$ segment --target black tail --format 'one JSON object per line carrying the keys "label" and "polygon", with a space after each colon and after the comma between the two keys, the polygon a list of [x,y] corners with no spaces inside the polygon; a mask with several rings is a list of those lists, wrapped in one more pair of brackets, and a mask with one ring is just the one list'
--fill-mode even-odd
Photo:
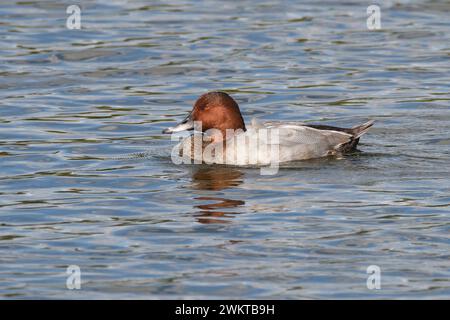
{"label": "black tail", "polygon": [[363,124],[350,128],[343,128],[331,126],[323,125],[306,125],[309,127],[321,130],[329,130],[343,132],[352,135],[351,140],[347,143],[343,144],[339,146],[338,150],[343,153],[353,151],[355,150],[361,136],[367,132],[374,124],[374,120],[371,120]]}
{"label": "black tail", "polygon": [[360,137],[364,134],[373,126],[374,122],[374,120],[371,120],[361,125],[356,126],[350,129],[352,132],[352,134],[354,137],[356,139]]}

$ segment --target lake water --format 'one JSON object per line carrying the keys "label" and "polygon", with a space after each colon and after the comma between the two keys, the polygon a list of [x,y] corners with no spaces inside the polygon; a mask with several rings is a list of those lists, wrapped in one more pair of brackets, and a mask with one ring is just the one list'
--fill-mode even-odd
{"label": "lake water", "polygon": [[[143,1],[75,1],[81,6],[81,30],[69,30],[66,25],[68,1],[3,1],[0,6],[0,298],[90,299],[129,298],[147,299],[206,298],[292,299],[327,298],[403,298],[450,298],[450,40],[449,1],[384,1],[381,5],[381,29],[370,31],[366,25],[368,3],[363,1],[232,1],[166,1],[147,3]],[[225,90],[238,101],[247,123],[254,117],[263,120],[294,120],[350,127],[373,118],[377,123],[361,141],[360,152],[340,159],[330,158],[286,164],[276,175],[262,176],[257,168],[173,164],[169,155],[175,142],[160,131],[184,117],[198,96],[210,90]],[[67,266],[78,265],[81,271],[81,290],[67,290]],[[381,270],[381,290],[367,289],[367,268],[373,264]]]}

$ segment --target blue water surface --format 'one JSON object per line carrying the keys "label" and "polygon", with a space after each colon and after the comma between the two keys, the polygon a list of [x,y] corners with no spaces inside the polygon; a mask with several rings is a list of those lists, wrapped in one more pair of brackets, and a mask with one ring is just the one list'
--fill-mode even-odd
{"label": "blue water surface", "polygon": [[[366,1],[177,1],[77,1],[81,11],[81,30],[66,28],[68,1],[3,1],[0,6],[0,298],[75,299],[175,299],[179,298],[232,299],[372,299],[387,298],[448,299],[450,295],[450,162],[450,26],[448,1],[421,1],[394,0],[381,2],[381,30],[367,29]],[[360,152],[340,158],[329,158],[285,164],[276,175],[261,175],[258,168],[173,164],[169,155],[175,142],[160,132],[186,115],[196,98],[209,90],[225,90],[239,102],[245,120],[292,120],[350,127],[374,118],[376,125],[361,139]],[[66,286],[68,265],[81,267],[81,290],[69,290]],[[373,264],[381,269],[381,290],[367,288],[367,268]]]}

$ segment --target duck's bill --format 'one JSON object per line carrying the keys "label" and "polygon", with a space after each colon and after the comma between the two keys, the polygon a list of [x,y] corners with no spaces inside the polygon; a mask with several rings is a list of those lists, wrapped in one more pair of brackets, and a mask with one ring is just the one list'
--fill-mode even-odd
{"label": "duck's bill", "polygon": [[192,119],[191,113],[189,113],[189,115],[183,120],[174,127],[170,127],[163,130],[162,133],[167,134],[183,131],[189,130],[193,130],[194,128],[194,122]]}

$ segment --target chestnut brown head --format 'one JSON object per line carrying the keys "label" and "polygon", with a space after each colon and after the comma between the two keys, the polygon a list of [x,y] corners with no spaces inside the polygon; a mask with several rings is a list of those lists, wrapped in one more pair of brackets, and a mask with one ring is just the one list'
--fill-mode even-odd
{"label": "chestnut brown head", "polygon": [[169,133],[194,129],[194,122],[201,122],[202,130],[204,132],[210,129],[216,129],[220,130],[224,138],[227,129],[231,129],[235,130],[239,129],[246,130],[244,121],[238,105],[235,100],[226,93],[222,92],[208,92],[210,93],[203,94],[195,103],[191,112],[184,120],[174,127],[165,129],[162,133]]}

